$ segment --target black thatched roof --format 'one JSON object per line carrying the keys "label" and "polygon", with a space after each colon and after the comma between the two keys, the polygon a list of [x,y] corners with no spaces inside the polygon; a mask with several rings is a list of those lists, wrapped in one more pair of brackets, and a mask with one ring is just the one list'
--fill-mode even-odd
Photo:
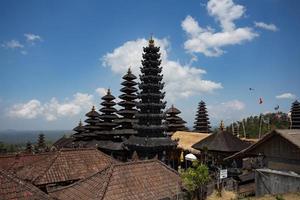
{"label": "black thatched roof", "polygon": [[56,141],[56,142],[52,145],[58,149],[65,148],[72,148],[74,145],[74,140],[76,140],[72,137],[68,137],[64,136],[62,137]]}
{"label": "black thatched roof", "polygon": [[116,142],[109,140],[94,140],[96,139],[88,141],[87,141],[85,145],[85,147],[91,147],[89,148],[94,147],[95,149],[95,147],[106,150],[116,151],[120,151],[124,150],[123,146],[123,142]]}
{"label": "black thatched roof", "polygon": [[230,133],[225,131],[221,131],[219,132],[211,135],[197,143],[192,146],[192,148],[194,148],[198,150],[202,150],[206,149],[209,151],[229,152],[237,152],[242,150],[248,147],[250,143],[246,143]]}
{"label": "black thatched roof", "polygon": [[167,137],[143,137],[131,136],[128,140],[123,143],[130,148],[130,147],[136,150],[139,149],[153,149],[158,148],[156,149],[163,148],[161,149],[168,148],[174,148],[177,146],[177,142],[171,140],[171,138]]}

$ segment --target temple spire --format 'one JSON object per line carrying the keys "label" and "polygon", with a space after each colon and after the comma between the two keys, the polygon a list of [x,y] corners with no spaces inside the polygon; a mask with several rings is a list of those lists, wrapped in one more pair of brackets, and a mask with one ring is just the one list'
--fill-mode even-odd
{"label": "temple spire", "polygon": [[100,130],[98,124],[100,121],[99,116],[100,116],[98,112],[95,110],[95,106],[92,106],[92,110],[87,113],[86,114],[87,119],[85,120],[86,124],[84,127],[85,130],[84,139],[86,139],[94,135],[95,132]]}
{"label": "temple spire", "polygon": [[205,102],[201,100],[198,106],[198,110],[196,116],[195,123],[194,121],[195,126],[194,127],[195,131],[203,133],[210,133],[210,124],[207,112]]}
{"label": "temple spire", "polygon": [[300,103],[296,100],[297,101],[293,102],[291,109],[291,129],[300,129]]}
{"label": "temple spire", "polygon": [[166,113],[165,123],[167,128],[166,130],[169,135],[175,133],[173,132],[180,131],[187,130],[187,129],[184,124],[186,123],[182,118],[178,116],[178,115],[182,112],[173,106],[175,105],[173,105],[168,109],[166,110],[165,115]]}
{"label": "temple spire", "polygon": [[165,95],[162,91],[164,84],[162,81],[162,77],[161,73],[162,71],[160,55],[159,51],[159,47],[155,47],[153,38],[150,38],[148,46],[143,48],[143,57],[141,70],[140,81],[139,87],[140,91],[138,95],[140,101],[136,104],[139,111],[136,115],[138,121],[135,127],[138,133],[136,137],[132,135],[126,143],[131,152],[136,151],[140,158],[148,159],[152,158],[157,154],[160,159],[164,158],[163,157],[163,153],[170,149],[175,147],[176,143],[169,138],[164,135],[165,126],[161,123],[164,117],[163,110],[167,102],[163,101]]}
{"label": "temple spire", "polygon": [[73,129],[75,132],[73,135],[74,138],[77,139],[82,138],[84,137],[83,133],[86,131],[83,125],[81,119],[78,124],[78,126],[77,126]]}
{"label": "temple spire", "polygon": [[152,32],[149,40],[149,46],[153,46],[154,48],[154,43],[153,34]]}
{"label": "temple spire", "polygon": [[119,134],[123,135],[127,135],[129,136],[133,134],[136,134],[136,132],[133,128],[133,126],[136,122],[135,115],[137,113],[136,104],[137,95],[137,91],[135,79],[137,79],[137,77],[131,72],[130,68],[129,68],[126,74],[122,77],[124,81],[120,84],[124,86],[119,90],[124,94],[122,94],[118,97],[123,101],[121,101],[117,104],[122,107],[124,107],[117,112],[117,113],[122,116],[121,118],[117,120],[117,121],[120,126],[117,131]]}
{"label": "temple spire", "polygon": [[111,90],[109,88],[107,91],[107,94],[101,98],[103,101],[101,103],[102,108],[99,110],[102,114],[99,117],[102,121],[98,124],[101,128],[103,130],[110,131],[118,125],[113,121],[118,118],[116,114],[117,110],[113,107],[117,104],[114,101],[115,97],[111,94]]}

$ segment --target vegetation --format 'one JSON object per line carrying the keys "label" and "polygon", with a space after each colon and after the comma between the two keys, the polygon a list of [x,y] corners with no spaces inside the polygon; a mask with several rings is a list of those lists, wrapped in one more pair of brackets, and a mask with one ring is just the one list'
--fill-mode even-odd
{"label": "vegetation", "polygon": [[[207,197],[207,200],[233,200],[238,199],[238,195],[235,192],[231,191],[222,190],[221,192],[221,196],[218,191],[214,191],[211,195]],[[242,200],[246,200],[248,199],[244,199]]]}
{"label": "vegetation", "polygon": [[191,167],[186,170],[181,172],[182,181],[184,186],[188,192],[190,196],[190,199],[196,199],[198,200],[203,199],[203,191],[206,185],[210,180],[209,172],[207,166],[203,164],[200,164],[198,161],[194,161]]}
{"label": "vegetation", "polygon": [[[278,112],[276,113],[272,113],[262,114],[259,116],[251,116],[246,118],[242,120],[231,124],[227,127],[226,126],[226,130],[230,132],[235,132],[233,133],[238,134],[242,137],[244,136],[244,132],[243,125],[245,128],[245,132],[247,137],[250,138],[255,138],[259,137],[260,130],[261,132],[261,136],[262,136],[267,133],[271,130],[276,129],[285,129],[289,128],[289,119],[287,113]],[[260,129],[261,126],[261,131]]]}

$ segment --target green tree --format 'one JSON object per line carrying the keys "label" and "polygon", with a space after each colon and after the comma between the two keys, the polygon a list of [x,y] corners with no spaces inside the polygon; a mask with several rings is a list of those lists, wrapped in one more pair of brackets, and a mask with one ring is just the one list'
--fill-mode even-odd
{"label": "green tree", "polygon": [[206,185],[210,180],[209,172],[207,166],[203,164],[201,164],[197,161],[194,161],[192,165],[193,166],[189,168],[185,171],[181,172],[181,175],[184,187],[186,188],[189,193],[190,197],[190,199],[196,199],[198,200],[203,199],[203,195],[204,189]]}

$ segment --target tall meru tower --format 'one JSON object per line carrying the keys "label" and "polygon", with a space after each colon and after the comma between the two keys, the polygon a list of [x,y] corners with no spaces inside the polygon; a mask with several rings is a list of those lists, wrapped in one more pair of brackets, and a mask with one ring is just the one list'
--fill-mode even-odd
{"label": "tall meru tower", "polygon": [[300,103],[296,100],[297,101],[293,102],[291,109],[291,127],[289,128],[294,129],[300,129]]}
{"label": "tall meru tower", "polygon": [[207,112],[206,106],[204,101],[200,101],[199,106],[198,104],[198,109],[195,120],[194,125],[195,123],[194,128],[196,132],[206,133],[210,133],[210,124]]}
{"label": "tall meru tower", "polygon": [[150,159],[158,155],[158,159],[163,160],[168,156],[169,152],[176,147],[176,143],[164,135],[165,127],[162,122],[164,116],[163,111],[166,105],[166,101],[163,101],[165,95],[162,91],[164,84],[162,81],[163,76],[161,75],[162,67],[160,67],[161,61],[159,52],[160,48],[155,46],[153,38],[151,38],[147,47],[143,47],[143,55],[139,87],[140,90],[138,94],[139,101],[137,104],[138,112],[136,115],[137,123],[134,128],[138,131],[136,136],[131,136],[125,144],[132,153],[135,151],[140,159]]}

